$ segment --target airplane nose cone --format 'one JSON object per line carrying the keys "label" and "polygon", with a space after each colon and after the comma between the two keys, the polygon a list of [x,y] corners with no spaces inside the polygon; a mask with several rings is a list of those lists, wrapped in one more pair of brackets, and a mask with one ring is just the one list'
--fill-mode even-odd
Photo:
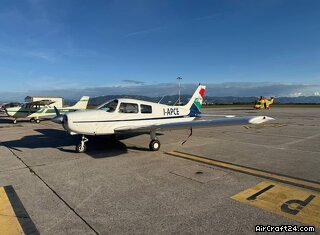
{"label": "airplane nose cone", "polygon": [[64,115],[57,115],[56,117],[52,118],[52,121],[59,124],[63,124],[64,120]]}

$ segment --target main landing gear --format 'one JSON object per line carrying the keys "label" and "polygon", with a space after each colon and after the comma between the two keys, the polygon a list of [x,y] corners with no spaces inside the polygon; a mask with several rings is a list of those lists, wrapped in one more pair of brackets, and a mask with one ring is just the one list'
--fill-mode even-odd
{"label": "main landing gear", "polygon": [[34,122],[38,124],[40,123],[40,120],[37,118],[31,118],[30,121],[31,122],[33,123]]}
{"label": "main landing gear", "polygon": [[85,143],[89,140],[83,135],[81,140],[80,144],[77,145],[75,150],[77,150],[75,151],[79,153],[83,153],[85,152],[87,148]]}
{"label": "main landing gear", "polygon": [[13,122],[13,124],[16,124],[17,123],[17,119],[14,119]]}
{"label": "main landing gear", "polygon": [[[150,135],[151,140],[149,144],[149,149],[152,151],[157,151],[159,150],[161,145],[160,142],[156,136],[156,132],[151,130]],[[75,150],[79,153],[83,153],[87,150],[86,143],[88,140],[88,138],[87,138],[83,135],[80,143],[76,146]]]}
{"label": "main landing gear", "polygon": [[149,145],[149,149],[152,151],[157,151],[159,150],[161,145],[160,146],[160,142],[156,136],[156,132],[155,131],[151,131],[150,134],[151,141],[150,141]]}

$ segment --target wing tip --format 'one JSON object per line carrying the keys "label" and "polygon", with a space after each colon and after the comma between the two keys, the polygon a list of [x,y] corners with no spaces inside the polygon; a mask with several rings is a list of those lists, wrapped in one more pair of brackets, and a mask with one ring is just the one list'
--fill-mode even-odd
{"label": "wing tip", "polygon": [[254,124],[259,124],[270,121],[271,121],[276,119],[266,116],[258,116],[251,118],[249,121],[249,123]]}

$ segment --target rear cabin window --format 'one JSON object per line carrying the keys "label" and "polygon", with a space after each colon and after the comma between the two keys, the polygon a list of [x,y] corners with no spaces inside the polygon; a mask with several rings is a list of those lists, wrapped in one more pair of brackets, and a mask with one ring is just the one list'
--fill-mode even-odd
{"label": "rear cabin window", "polygon": [[119,108],[119,112],[122,113],[138,113],[138,104],[132,103],[121,103]]}
{"label": "rear cabin window", "polygon": [[146,113],[144,114],[148,113],[150,113],[148,114],[152,113],[152,106],[148,105],[141,104],[140,107],[141,113]]}

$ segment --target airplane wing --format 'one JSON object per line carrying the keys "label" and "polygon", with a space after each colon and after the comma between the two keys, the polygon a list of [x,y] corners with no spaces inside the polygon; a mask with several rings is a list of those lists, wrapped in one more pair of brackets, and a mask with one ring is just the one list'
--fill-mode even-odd
{"label": "airplane wing", "polygon": [[125,126],[119,127],[114,130],[116,133],[127,132],[134,132],[154,130],[178,129],[193,128],[204,128],[210,126],[223,126],[240,125],[255,124],[259,124],[270,121],[275,119],[265,116],[248,116],[246,117],[233,117],[220,119],[206,120],[202,120],[190,121],[180,122],[161,124],[146,125],[134,126]]}
{"label": "airplane wing", "polygon": [[30,102],[27,104],[34,105],[39,105],[43,106],[53,104],[51,103],[55,103],[55,101],[47,100],[41,100],[37,101]]}
{"label": "airplane wing", "polygon": [[220,114],[222,115],[218,114],[201,114],[203,113],[196,115],[196,117],[219,117],[232,118],[237,116],[234,115],[226,115]]}

